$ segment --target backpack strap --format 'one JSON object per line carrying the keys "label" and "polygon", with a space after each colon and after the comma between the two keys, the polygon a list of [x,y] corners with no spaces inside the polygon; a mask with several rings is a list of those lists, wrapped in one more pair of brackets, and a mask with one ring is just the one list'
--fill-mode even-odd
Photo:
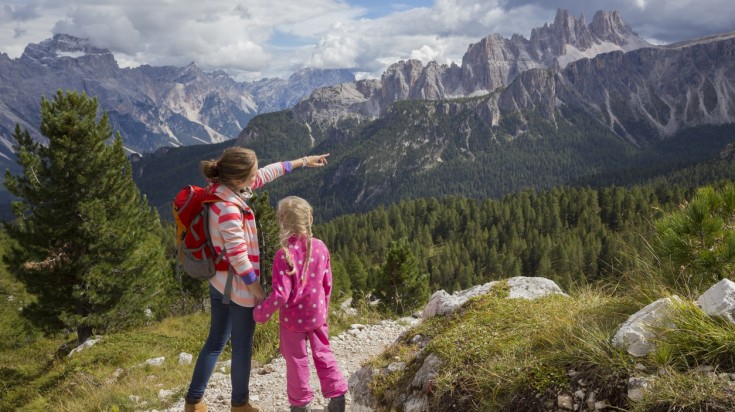
{"label": "backpack strap", "polygon": [[231,298],[232,283],[234,276],[234,270],[233,270],[231,265],[229,265],[228,270],[228,274],[222,303],[228,305],[230,304]]}

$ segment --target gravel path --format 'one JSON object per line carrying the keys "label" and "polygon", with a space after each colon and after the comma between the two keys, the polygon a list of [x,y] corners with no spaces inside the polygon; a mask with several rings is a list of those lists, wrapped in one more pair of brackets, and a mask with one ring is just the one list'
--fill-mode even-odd
{"label": "gravel path", "polygon": [[[385,348],[396,340],[398,336],[420,320],[413,318],[404,318],[396,321],[386,320],[374,325],[355,325],[349,330],[331,339],[330,343],[344,375],[348,378],[361,367],[363,362],[381,353]],[[285,365],[284,359],[280,356],[262,367],[252,369],[250,384],[250,392],[251,400],[260,406],[264,412],[289,411],[289,405],[286,394]],[[214,371],[205,394],[205,398],[211,412],[229,412],[231,386],[229,374]],[[327,403],[319,391],[319,384],[312,360],[310,385],[315,392],[315,397],[311,404],[314,412],[321,411]],[[184,403],[182,399],[164,412],[179,412],[184,410]],[[350,410],[351,398],[347,393],[347,410]]]}

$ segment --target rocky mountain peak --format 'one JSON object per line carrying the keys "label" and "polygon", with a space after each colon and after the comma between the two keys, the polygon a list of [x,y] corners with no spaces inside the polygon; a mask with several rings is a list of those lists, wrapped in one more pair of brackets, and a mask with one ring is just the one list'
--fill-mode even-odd
{"label": "rocky mountain peak", "polygon": [[[579,18],[575,18],[568,10],[558,9],[554,22],[550,25],[545,25],[541,28],[532,30],[530,42],[542,54],[546,54],[546,64],[552,67],[551,61],[555,57],[563,56],[571,52],[567,46],[572,46],[579,51],[584,51],[601,48],[610,51],[615,48],[627,51],[651,45],[638,37],[628,24],[624,22],[619,12],[615,11],[600,11],[596,12],[591,23],[587,26],[583,13]],[[561,59],[563,63],[568,63],[568,59]],[[552,56],[549,52],[556,55]]]}
{"label": "rocky mountain peak", "polygon": [[[578,45],[578,42],[583,42],[583,47],[588,47],[590,38],[583,14],[578,20],[567,10],[559,9],[557,12],[554,23],[549,28],[556,38],[557,40],[561,40],[560,44],[567,44]],[[560,54],[565,50],[561,50],[559,50]]]}
{"label": "rocky mountain peak", "polygon": [[178,83],[186,83],[198,80],[202,78],[204,74],[195,62],[191,62],[191,63],[184,67],[178,70],[176,74],[172,80]]}
{"label": "rocky mountain peak", "polygon": [[75,58],[84,56],[97,55],[112,56],[110,50],[94,47],[88,39],[82,38],[60,33],[53,36],[53,38],[45,40],[40,43],[27,45],[21,57],[42,62],[67,57]]}
{"label": "rocky mountain peak", "polygon": [[632,38],[637,38],[637,35],[628,24],[624,22],[618,11],[601,11],[595,13],[593,20],[589,26],[590,31],[599,39],[623,46],[627,45]]}
{"label": "rocky mountain peak", "polygon": [[381,80],[383,87],[383,91],[384,99],[391,102],[408,98],[412,88],[420,79],[424,70],[424,66],[420,60],[411,59],[406,61],[402,60],[391,65],[383,74]]}

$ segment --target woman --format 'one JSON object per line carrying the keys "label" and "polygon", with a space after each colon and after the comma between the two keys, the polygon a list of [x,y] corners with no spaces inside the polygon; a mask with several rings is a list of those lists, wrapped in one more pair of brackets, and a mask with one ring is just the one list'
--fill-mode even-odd
{"label": "woman", "polygon": [[254,214],[245,201],[252,195],[252,191],[298,167],[320,167],[327,164],[326,158],[329,154],[306,156],[297,160],[275,163],[259,169],[255,151],[240,147],[232,147],[224,150],[219,160],[205,160],[200,163],[201,170],[210,183],[210,190],[223,200],[211,204],[208,220],[210,236],[218,254],[223,250],[234,274],[230,279],[231,290],[227,291],[231,300],[229,304],[222,304],[228,280],[228,270],[219,270],[210,280],[211,317],[209,334],[197,360],[185,399],[185,412],[207,412],[204,395],[210,376],[221,353],[230,337],[232,350],[231,377],[232,385],[231,412],[251,412],[260,411],[259,407],[249,402],[249,381],[254,330],[253,307],[264,300],[264,293],[260,285],[259,251]]}

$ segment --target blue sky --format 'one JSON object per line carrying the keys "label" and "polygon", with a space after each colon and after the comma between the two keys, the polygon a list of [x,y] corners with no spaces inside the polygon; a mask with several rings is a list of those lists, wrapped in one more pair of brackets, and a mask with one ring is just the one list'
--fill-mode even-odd
{"label": "blue sky", "polygon": [[393,13],[421,7],[429,8],[433,6],[434,2],[433,0],[418,1],[404,1],[400,2],[381,0],[369,1],[365,0],[357,1],[346,1],[350,4],[365,9],[365,13],[360,16],[361,18],[372,19],[380,18]]}
{"label": "blue sky", "polygon": [[0,50],[13,58],[19,57],[27,44],[40,42],[60,32],[89,39],[94,45],[111,50],[122,67],[134,67],[142,64],[183,66],[195,61],[205,71],[224,70],[239,80],[254,80],[266,77],[286,77],[304,67],[329,68],[350,68],[360,78],[376,78],[392,63],[411,58],[442,63],[460,62],[469,45],[495,32],[509,38],[513,33],[529,37],[531,29],[553,22],[557,9],[565,9],[578,18],[584,13],[588,24],[597,10],[617,10],[634,31],[650,42],[660,44],[676,42],[710,34],[735,31],[735,2],[728,0],[409,0],[399,1],[374,0],[0,0]]}

